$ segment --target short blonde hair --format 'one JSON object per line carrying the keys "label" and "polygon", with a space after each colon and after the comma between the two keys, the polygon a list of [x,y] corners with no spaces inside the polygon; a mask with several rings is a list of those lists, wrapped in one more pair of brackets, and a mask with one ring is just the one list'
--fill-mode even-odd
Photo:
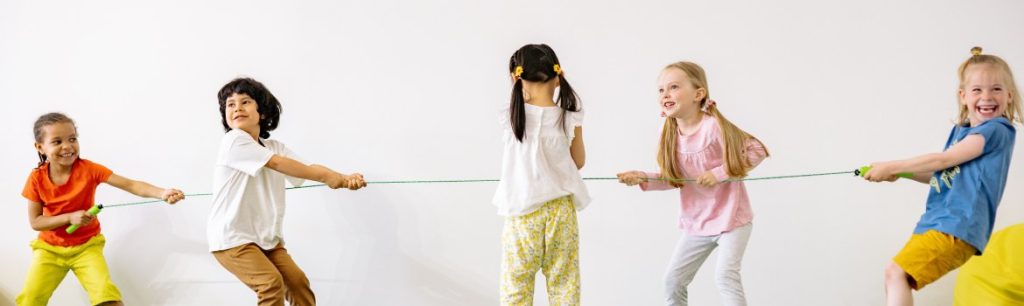
{"label": "short blonde hair", "polygon": [[[966,74],[967,70],[973,65],[980,65],[984,64],[991,65],[1004,73],[1003,81],[1007,83],[1003,85],[1010,91],[1011,98],[1003,116],[1010,121],[1024,124],[1024,118],[1022,118],[1021,97],[1009,65],[1002,59],[998,56],[987,54],[982,54],[982,47],[973,47],[971,50],[972,56],[960,65],[958,69],[959,85],[959,91],[964,90]],[[969,123],[967,106],[959,103],[959,109],[958,124],[965,124]],[[958,102],[960,98],[958,93]]]}

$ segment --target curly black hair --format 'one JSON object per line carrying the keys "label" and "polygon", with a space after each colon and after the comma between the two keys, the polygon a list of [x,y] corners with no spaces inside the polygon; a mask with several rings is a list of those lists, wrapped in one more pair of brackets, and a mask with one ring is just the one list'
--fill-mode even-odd
{"label": "curly black hair", "polygon": [[261,115],[259,124],[260,128],[259,137],[265,139],[271,137],[269,132],[276,129],[279,123],[282,107],[277,98],[261,83],[251,78],[236,78],[223,86],[218,93],[220,117],[226,133],[231,130],[226,120],[225,107],[226,109],[226,100],[234,94],[245,94],[256,101],[257,105],[257,112]]}

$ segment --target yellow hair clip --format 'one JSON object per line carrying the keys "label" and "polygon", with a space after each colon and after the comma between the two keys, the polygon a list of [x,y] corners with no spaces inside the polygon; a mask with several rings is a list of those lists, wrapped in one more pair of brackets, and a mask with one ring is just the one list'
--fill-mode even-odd
{"label": "yellow hair clip", "polygon": [[521,66],[516,66],[513,74],[516,79],[520,78],[520,77],[523,72],[523,67]]}
{"label": "yellow hair clip", "polygon": [[971,49],[971,53],[973,56],[977,56],[982,54],[982,48],[976,46]]}
{"label": "yellow hair clip", "polygon": [[553,69],[556,74],[557,75],[561,75],[562,71],[560,65],[556,64],[553,67]]}

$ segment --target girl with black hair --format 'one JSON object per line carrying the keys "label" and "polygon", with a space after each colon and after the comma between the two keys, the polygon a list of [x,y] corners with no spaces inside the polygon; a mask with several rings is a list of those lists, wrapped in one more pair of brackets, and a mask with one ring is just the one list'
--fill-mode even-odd
{"label": "girl with black hair", "polygon": [[21,195],[28,200],[28,210],[29,222],[33,230],[39,231],[38,238],[30,243],[33,256],[22,291],[16,298],[16,305],[46,305],[69,271],[73,272],[87,294],[90,305],[114,306],[123,305],[121,293],[112,280],[103,251],[106,239],[101,232],[100,220],[90,211],[95,202],[96,189],[102,182],[141,197],[160,199],[172,205],[186,197],[179,189],[157,187],[145,182],[122,177],[100,164],[80,157],[80,147],[77,126],[71,118],[61,113],[48,113],[39,117],[34,124],[35,147],[40,160],[36,168],[31,171]]}
{"label": "girl with black hair", "polygon": [[550,305],[579,305],[580,279],[578,267],[578,235],[576,211],[583,209],[591,201],[578,170],[584,166],[585,154],[581,128],[583,115],[578,96],[566,80],[557,57],[551,48],[542,44],[530,44],[518,49],[510,59],[509,70],[513,87],[509,108],[501,118],[504,128],[504,152],[502,174],[493,202],[498,208],[498,213],[506,218],[502,236],[503,252],[501,284],[501,305],[532,305],[534,281],[538,269],[545,275]]}

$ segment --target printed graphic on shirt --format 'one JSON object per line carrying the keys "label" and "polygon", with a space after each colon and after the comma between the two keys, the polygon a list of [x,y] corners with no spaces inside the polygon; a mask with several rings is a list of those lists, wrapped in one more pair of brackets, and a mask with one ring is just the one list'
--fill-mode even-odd
{"label": "printed graphic on shirt", "polygon": [[[960,167],[959,165],[943,170],[941,174],[937,177],[933,175],[930,180],[929,185],[934,188],[937,193],[942,193],[942,186],[946,186],[945,190],[951,189],[953,180],[960,172]],[[943,184],[939,185],[940,180]]]}
{"label": "printed graphic on shirt", "polygon": [[[950,168],[943,170],[941,174],[937,177],[933,175],[929,181],[929,185],[934,188],[937,193],[942,193],[942,186],[946,186],[945,190],[948,190],[952,188],[952,182],[955,177],[960,173],[960,169],[959,164]],[[947,150],[952,147],[959,143],[959,140],[955,140],[947,146]],[[941,180],[942,185],[938,184]]]}

